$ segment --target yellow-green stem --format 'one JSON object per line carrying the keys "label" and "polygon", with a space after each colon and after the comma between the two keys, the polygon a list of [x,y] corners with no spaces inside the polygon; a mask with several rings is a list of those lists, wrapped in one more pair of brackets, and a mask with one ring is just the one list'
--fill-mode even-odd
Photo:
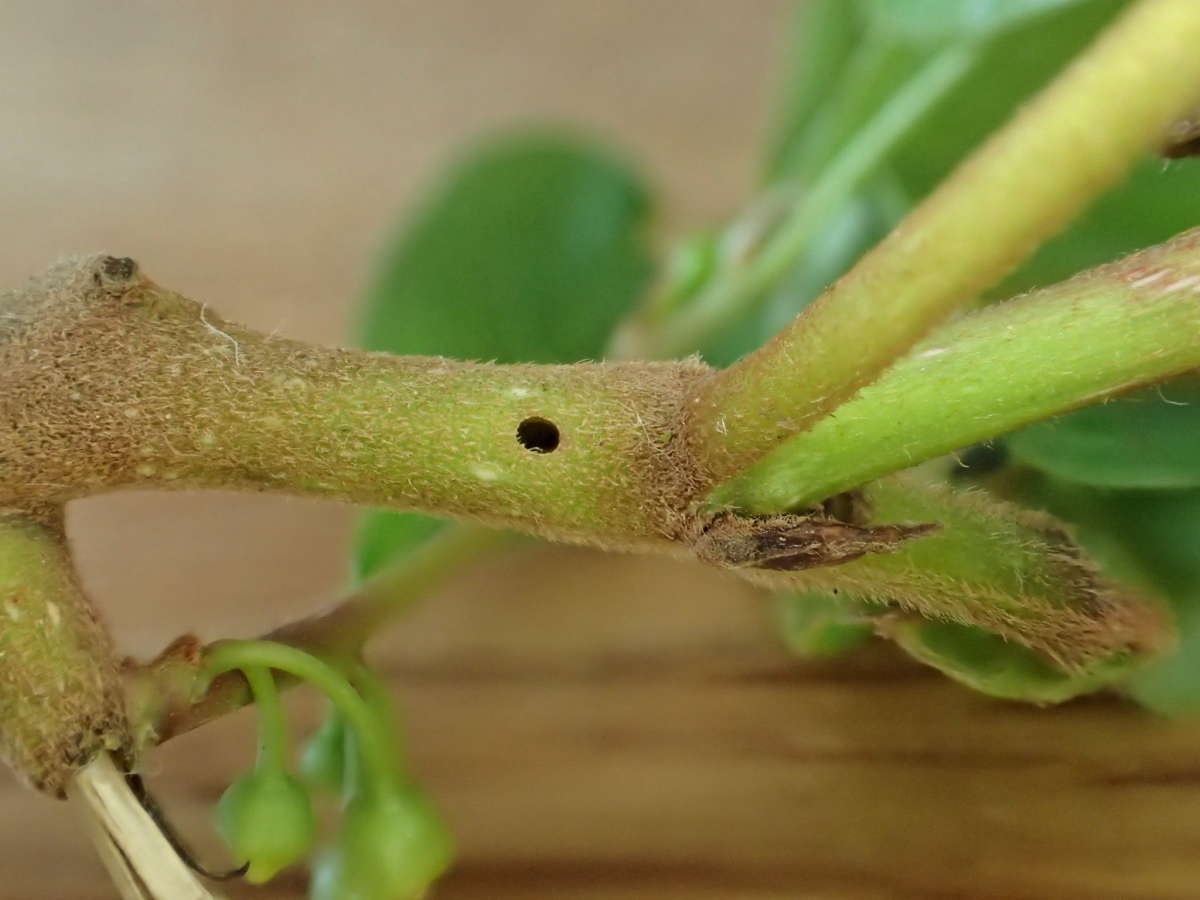
{"label": "yellow-green stem", "polygon": [[996,281],[1105,188],[1115,182],[1144,150],[1161,140],[1171,123],[1196,103],[1200,90],[1200,5],[1192,0],[1146,0],[1135,5],[1033,102],[983,146],[859,264],[770,343],[706,384],[693,399],[694,426],[717,481],[732,477],[793,434],[804,430],[839,406],[917,342],[934,323]]}
{"label": "yellow-green stem", "polygon": [[14,324],[0,342],[0,375],[5,415],[0,418],[0,504],[28,507],[121,488],[222,488],[304,494],[467,518],[556,538],[616,548],[659,548],[679,535],[698,479],[685,454],[681,405],[688,388],[711,371],[696,361],[558,366],[498,365],[315,347],[254,332],[223,321],[213,312],[143,278],[131,260],[96,257],[60,266],[31,288],[0,298],[0,306]]}
{"label": "yellow-green stem", "polygon": [[709,502],[757,514],[803,507],[887,474],[1085,404],[1097,402],[1111,394],[1200,366],[1200,229],[1194,229],[1169,242],[1076,277],[1068,282],[977,312],[935,331],[926,341],[838,411],[792,439],[718,489]]}

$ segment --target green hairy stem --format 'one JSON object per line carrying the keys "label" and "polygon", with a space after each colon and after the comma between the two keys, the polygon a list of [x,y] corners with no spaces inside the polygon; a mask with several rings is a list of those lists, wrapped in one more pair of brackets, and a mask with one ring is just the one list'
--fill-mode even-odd
{"label": "green hairy stem", "polygon": [[[770,587],[844,591],[859,602],[891,605],[954,626],[984,629],[1072,672],[1112,671],[1155,650],[1170,631],[1154,606],[1101,578],[1058,524],[1046,518],[903,478],[871,481],[932,456],[1195,365],[1200,236],[1196,232],[1095,273],[945,326],[919,345],[929,330],[992,283],[1126,171],[1200,96],[1200,6],[1192,0],[1140,2],[858,265],[768,346],[721,373],[695,361],[508,366],[315,347],[250,331],[147,279],[130,259],[99,255],[67,262],[0,300],[0,585],[0,608],[16,625],[6,632],[15,668],[0,677],[7,754],[30,778],[53,792],[90,753],[128,741],[116,703],[111,649],[79,593],[55,522],[64,502],[120,488],[222,488],[302,494],[432,513],[605,548],[692,555]],[[936,97],[968,60],[954,53],[936,60],[865,130],[810,207],[769,238],[739,297],[752,297],[791,265],[820,213],[867,175],[911,114]],[[138,744],[160,740],[246,701],[244,680],[224,677],[199,704],[190,691],[203,676],[201,647],[185,640],[128,679]],[[387,591],[409,598],[485,540],[461,536],[414,556],[413,569],[368,585],[346,603],[279,633],[296,646],[350,659],[395,606]],[[60,753],[62,733],[31,732],[31,702],[46,681],[61,693],[71,743]],[[724,302],[699,306],[688,341],[724,322]],[[50,646],[55,609],[67,624],[67,637]],[[928,654],[946,654],[932,630],[919,637]],[[31,762],[47,755],[64,763],[46,774]]]}
{"label": "green hairy stem", "polygon": [[990,286],[1075,215],[1092,198],[1119,179],[1142,153],[1160,142],[1173,122],[1194,106],[1200,94],[1200,8],[1191,0],[1150,0],[1134,6],[1045,91],[980,148],[851,271],[767,345],[721,374],[695,400],[696,427],[715,480],[728,480],[789,437],[829,414],[908,350],[937,322]]}
{"label": "green hairy stem", "polygon": [[1035,650],[1064,668],[1076,670],[1114,659],[1132,667],[1169,642],[1171,629],[1164,611],[1143,593],[1110,583],[1076,546],[1065,527],[1050,517],[995,500],[980,491],[956,491],[907,473],[867,484],[859,498],[874,522],[937,522],[937,531],[887,553],[868,554],[839,566],[794,573],[754,573],[748,577],[760,584],[836,591],[840,597],[906,610],[927,619],[976,627]]}
{"label": "green hairy stem", "polygon": [[757,513],[805,506],[878,477],[1137,386],[1200,367],[1200,229],[1195,229],[1173,240],[1057,285],[986,309],[937,330],[896,365],[837,412],[786,443],[713,493],[712,504]]}
{"label": "green hairy stem", "polygon": [[129,487],[227,488],[298,493],[462,517],[560,539],[618,547],[655,546],[680,535],[687,502],[699,485],[681,452],[681,403],[689,387],[710,373],[699,362],[507,366],[321,348],[264,335],[224,322],[214,312],[146,280],[130,260],[94,256],[61,265],[29,288],[0,299],[10,325],[0,335],[0,370],[5,388],[0,419],[0,505],[59,503],[88,494]]}
{"label": "green hairy stem", "polygon": [[63,797],[70,779],[101,750],[128,753],[130,746],[117,660],[107,633],[83,594],[66,551],[64,534],[57,519],[37,520],[0,511],[0,679],[0,752],[12,768],[35,788]]}

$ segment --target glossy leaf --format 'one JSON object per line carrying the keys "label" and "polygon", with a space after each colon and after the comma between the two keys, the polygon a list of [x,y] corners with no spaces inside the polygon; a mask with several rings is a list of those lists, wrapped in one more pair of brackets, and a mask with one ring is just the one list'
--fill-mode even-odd
{"label": "glossy leaf", "polygon": [[[648,194],[634,173],[622,162],[591,142],[553,133],[524,133],[486,141],[449,169],[415,217],[386,248],[376,277],[368,292],[362,343],[371,350],[506,362],[554,363],[601,357],[611,330],[642,292],[651,270],[644,232],[649,209]],[[438,529],[437,521],[405,513],[370,513],[359,532],[356,571],[360,578]]]}

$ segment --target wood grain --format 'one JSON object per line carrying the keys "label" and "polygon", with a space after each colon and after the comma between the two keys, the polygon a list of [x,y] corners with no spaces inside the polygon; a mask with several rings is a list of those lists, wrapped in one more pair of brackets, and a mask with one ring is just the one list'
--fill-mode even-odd
{"label": "wood grain", "polygon": [[[559,550],[529,550],[467,572],[382,642],[375,653],[403,702],[417,766],[453,822],[462,843],[461,863],[440,898],[864,898],[1193,898],[1200,865],[1194,850],[1200,830],[1200,725],[1162,723],[1112,699],[1097,699],[1045,711],[977,697],[879,647],[848,660],[813,664],[791,660],[774,642],[760,597],[698,567]],[[241,717],[165,748],[158,784],[169,804],[197,835],[235,760],[249,752],[248,722]],[[303,896],[299,878],[269,896]]]}

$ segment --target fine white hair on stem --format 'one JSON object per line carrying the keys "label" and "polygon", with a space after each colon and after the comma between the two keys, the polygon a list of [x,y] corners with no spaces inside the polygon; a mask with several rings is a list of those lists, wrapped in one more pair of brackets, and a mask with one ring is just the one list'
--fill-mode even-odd
{"label": "fine white hair on stem", "polygon": [[241,359],[240,343],[233,336],[221,330],[208,321],[206,316],[207,304],[202,304],[200,310],[200,321],[209,331],[229,341],[233,347],[235,365],[240,367]]}

